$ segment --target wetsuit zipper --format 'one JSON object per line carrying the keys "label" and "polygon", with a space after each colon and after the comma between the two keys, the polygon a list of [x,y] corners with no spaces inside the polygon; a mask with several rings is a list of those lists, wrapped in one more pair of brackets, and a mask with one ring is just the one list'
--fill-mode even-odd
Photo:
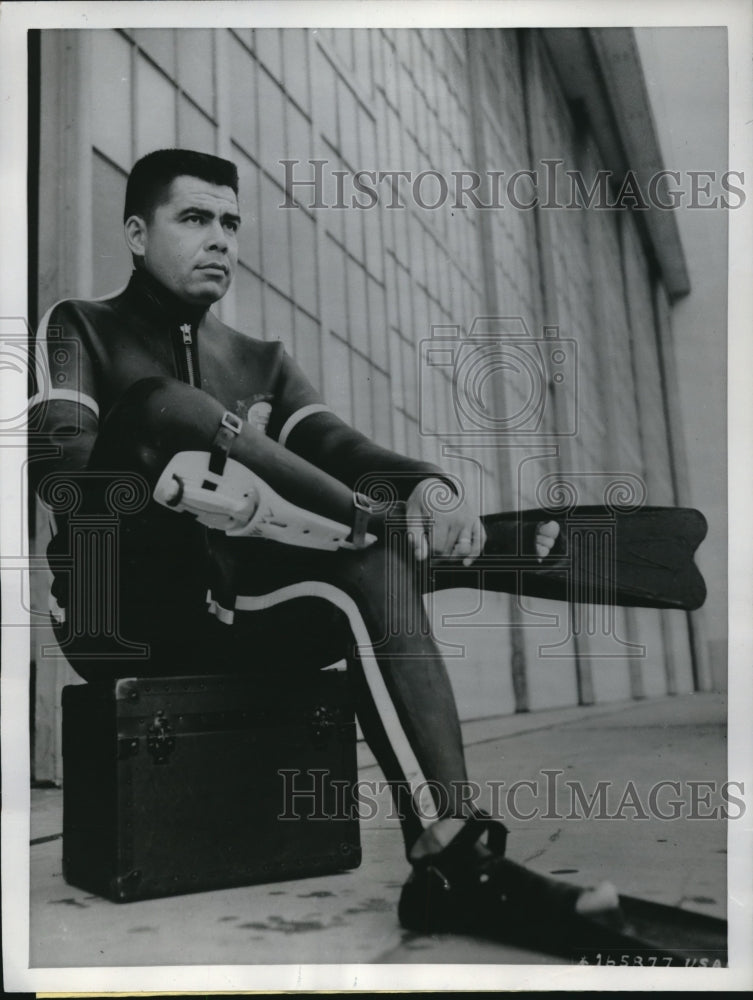
{"label": "wetsuit zipper", "polygon": [[189,324],[182,324],[180,329],[184,351],[186,379],[189,385],[196,387],[196,377],[193,353],[193,338],[191,328]]}

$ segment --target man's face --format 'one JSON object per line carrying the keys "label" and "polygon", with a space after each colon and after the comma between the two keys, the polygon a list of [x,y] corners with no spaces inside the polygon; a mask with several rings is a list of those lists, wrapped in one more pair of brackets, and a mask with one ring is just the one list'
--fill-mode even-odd
{"label": "man's face", "polygon": [[234,275],[238,256],[237,233],[240,222],[237,198],[231,187],[218,185],[190,176],[179,176],[171,182],[168,199],[155,208],[152,219],[141,227],[141,243],[145,268],[172,292],[190,304],[208,305],[220,299],[227,291]]}

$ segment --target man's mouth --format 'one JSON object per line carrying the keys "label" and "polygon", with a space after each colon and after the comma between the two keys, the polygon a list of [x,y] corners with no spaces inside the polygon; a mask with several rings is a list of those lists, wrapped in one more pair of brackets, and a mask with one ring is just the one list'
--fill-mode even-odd
{"label": "man's mouth", "polygon": [[220,262],[212,262],[210,263],[198,266],[198,270],[206,271],[212,273],[227,275],[229,272],[228,266]]}

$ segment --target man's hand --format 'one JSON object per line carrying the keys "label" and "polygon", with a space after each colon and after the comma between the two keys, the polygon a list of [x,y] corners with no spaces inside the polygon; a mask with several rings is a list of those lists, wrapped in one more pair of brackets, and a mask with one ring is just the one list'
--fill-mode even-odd
{"label": "man's hand", "polygon": [[421,526],[409,530],[416,557],[420,561],[426,559],[430,551],[435,555],[462,559],[463,565],[468,566],[481,554],[486,540],[486,534],[479,517],[465,500],[459,500],[446,510],[442,510],[440,504],[431,503],[431,495],[439,490],[439,496],[447,495],[449,487],[443,480],[430,478],[422,481],[416,486],[407,501],[406,512],[409,519],[419,521]]}
{"label": "man's hand", "polygon": [[558,523],[554,521],[541,522],[537,525],[535,541],[536,554],[540,563],[548,555],[560,533],[560,528]]}

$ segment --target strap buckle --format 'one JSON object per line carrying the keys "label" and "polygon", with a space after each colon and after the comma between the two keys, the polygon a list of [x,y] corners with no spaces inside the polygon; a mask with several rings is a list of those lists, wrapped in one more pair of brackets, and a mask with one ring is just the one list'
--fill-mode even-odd
{"label": "strap buckle", "polygon": [[225,411],[221,419],[221,425],[228,429],[236,436],[240,434],[243,424],[240,418],[236,415],[228,411]]}
{"label": "strap buckle", "polygon": [[358,510],[363,511],[369,514],[374,514],[378,507],[378,503],[365,494],[360,492],[353,492],[353,501],[354,507]]}
{"label": "strap buckle", "polygon": [[366,534],[370,517],[377,511],[377,503],[365,494],[354,491],[353,496],[354,513],[351,531],[347,541],[355,548],[366,548]]}
{"label": "strap buckle", "polygon": [[[220,425],[214,438],[210,448],[209,472],[221,477],[232,445],[235,439],[241,432],[243,425],[242,420],[236,415],[226,410],[221,417]],[[215,490],[217,485],[208,478],[204,485],[205,489]]]}

